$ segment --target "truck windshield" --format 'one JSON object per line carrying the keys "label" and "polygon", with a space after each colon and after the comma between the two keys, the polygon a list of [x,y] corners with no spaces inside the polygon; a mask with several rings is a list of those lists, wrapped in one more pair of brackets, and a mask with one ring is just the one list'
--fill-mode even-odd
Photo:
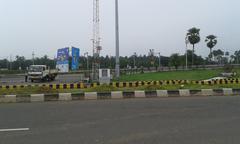
{"label": "truck windshield", "polygon": [[43,71],[43,67],[39,66],[30,66],[29,71],[32,72],[42,72]]}

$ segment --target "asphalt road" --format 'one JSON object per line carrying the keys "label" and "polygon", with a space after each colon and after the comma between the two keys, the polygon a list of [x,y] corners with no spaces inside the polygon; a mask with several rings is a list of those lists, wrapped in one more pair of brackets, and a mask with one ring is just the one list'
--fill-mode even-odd
{"label": "asphalt road", "polygon": [[[0,104],[0,144],[240,144],[240,139],[239,135],[240,131],[240,97],[203,97],[201,98],[179,98],[147,99],[114,100],[100,101],[88,101],[60,102],[17,104]],[[17,131],[1,132],[1,129],[15,129],[18,128],[30,128],[26,131]]]}
{"label": "asphalt road", "polygon": [[55,81],[47,82],[36,82],[32,83],[29,81],[30,82],[25,82],[25,77],[21,75],[4,75],[0,76],[0,85],[11,85],[16,84],[14,85],[21,84],[33,84],[50,83],[73,83],[80,82],[83,78],[82,74],[66,74],[64,75],[59,75],[57,76]]}

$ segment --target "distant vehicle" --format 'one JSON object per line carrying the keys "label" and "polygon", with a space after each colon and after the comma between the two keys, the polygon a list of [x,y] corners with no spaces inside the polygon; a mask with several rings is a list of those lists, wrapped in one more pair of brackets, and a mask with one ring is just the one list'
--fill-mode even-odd
{"label": "distant vehicle", "polygon": [[58,71],[54,69],[53,70],[49,70],[51,69],[45,65],[31,65],[29,68],[27,75],[29,80],[32,82],[36,81],[34,80],[41,81],[51,81],[55,80],[56,77],[58,73]]}

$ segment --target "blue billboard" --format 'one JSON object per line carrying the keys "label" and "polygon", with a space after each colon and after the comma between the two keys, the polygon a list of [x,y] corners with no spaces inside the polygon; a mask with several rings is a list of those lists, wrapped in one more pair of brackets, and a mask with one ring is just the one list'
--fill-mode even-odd
{"label": "blue billboard", "polygon": [[64,72],[69,72],[69,48],[61,48],[63,49],[58,49],[57,54],[57,63],[56,68],[57,68],[59,72],[66,73]]}
{"label": "blue billboard", "polygon": [[57,65],[68,64],[69,62],[69,48],[61,48],[63,49],[58,49],[57,56]]}
{"label": "blue billboard", "polygon": [[79,63],[80,53],[80,49],[78,48],[72,47],[72,62],[71,69],[74,70],[78,70],[79,68]]}

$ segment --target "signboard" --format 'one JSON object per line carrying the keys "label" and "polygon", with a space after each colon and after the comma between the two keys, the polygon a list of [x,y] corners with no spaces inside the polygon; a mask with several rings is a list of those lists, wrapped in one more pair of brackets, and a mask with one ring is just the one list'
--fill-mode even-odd
{"label": "signboard", "polygon": [[99,69],[99,82],[102,84],[109,84],[111,80],[111,78],[110,69]]}
{"label": "signboard", "polygon": [[57,64],[56,68],[60,71],[58,72],[64,72],[62,73],[67,72],[69,72],[69,48],[61,48],[63,49],[58,49],[57,56]]}
{"label": "signboard", "polygon": [[79,48],[72,47],[72,60],[71,69],[74,70],[78,70],[79,68],[79,60],[80,52]]}

